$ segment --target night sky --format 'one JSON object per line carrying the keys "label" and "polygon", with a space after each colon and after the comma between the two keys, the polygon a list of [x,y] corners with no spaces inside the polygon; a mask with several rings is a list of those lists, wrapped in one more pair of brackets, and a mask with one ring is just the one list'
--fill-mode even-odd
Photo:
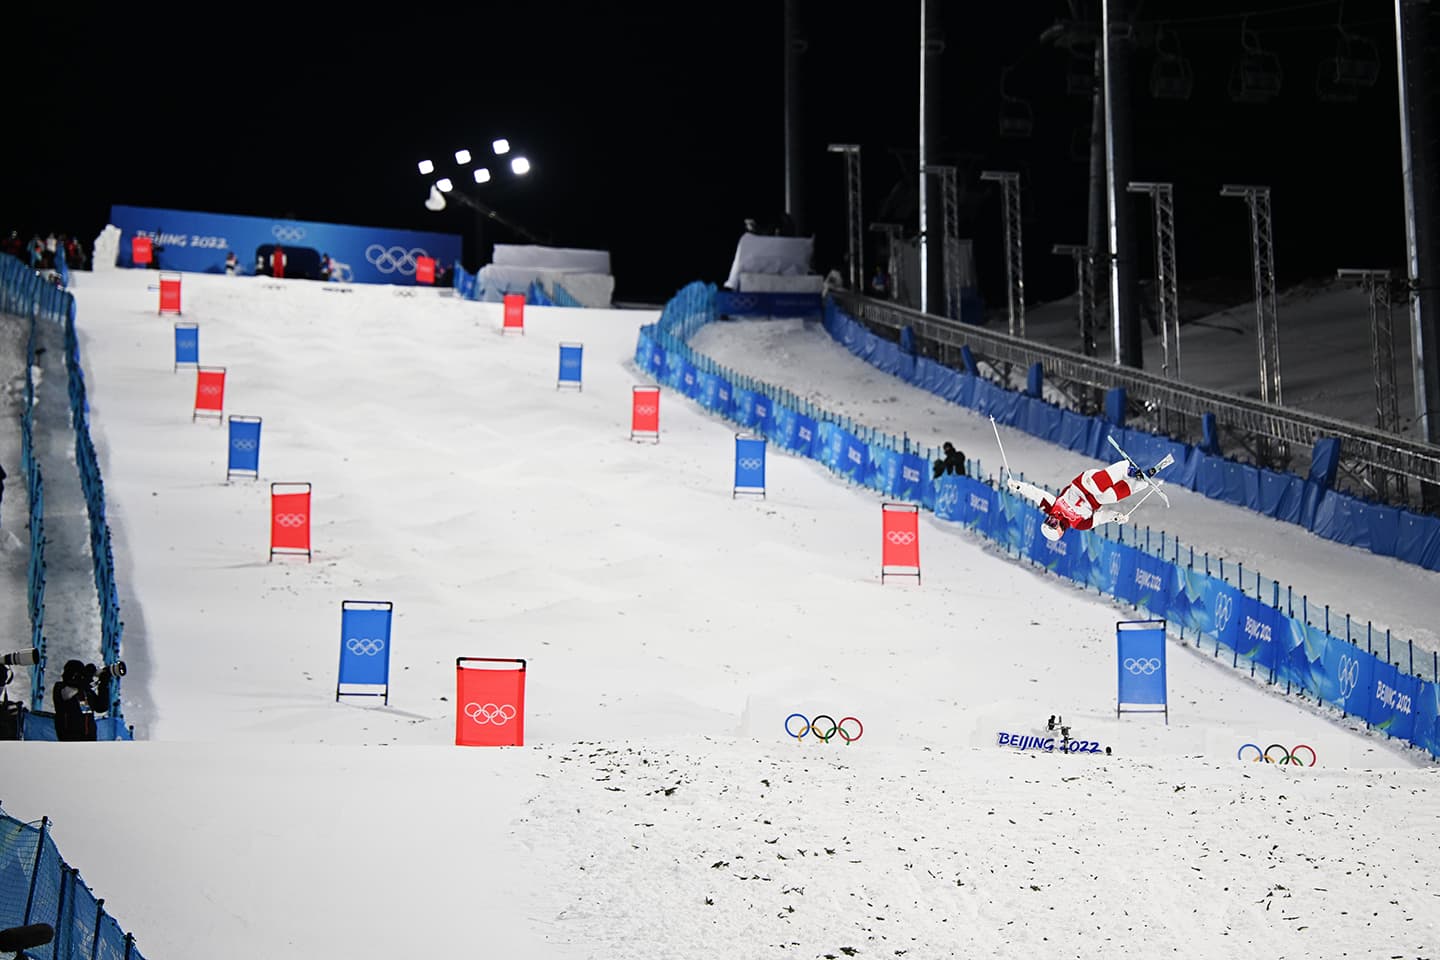
{"label": "night sky", "polygon": [[[690,280],[724,281],[745,217],[773,222],[784,207],[782,0],[737,0],[725,4],[530,2],[391,7],[375,12],[313,5],[113,5],[99,12],[48,4],[7,12],[8,118],[0,179],[0,229],[74,234],[92,243],[114,203],[470,234],[474,217],[461,208],[431,213],[416,162],[506,136],[535,166],[529,178],[469,187],[504,216],[557,245],[610,249],[618,300],[660,302]],[[1336,267],[1400,267],[1404,240],[1393,20],[1390,0],[1349,0],[1342,5],[1345,30],[1374,44],[1379,78],[1347,103],[1317,97],[1317,68],[1337,53],[1341,3],[1140,2],[1130,92],[1135,118],[1134,178],[1175,183],[1180,284],[1249,289],[1248,218],[1242,201],[1218,197],[1221,183],[1267,183],[1273,190],[1276,265],[1282,284],[1332,275]],[[1004,301],[999,202],[980,169],[1022,172],[1027,292],[1033,298],[1063,296],[1073,284],[1073,266],[1049,248],[1085,239],[1088,165],[1075,146],[1089,125],[1089,100],[1066,93],[1071,54],[1039,38],[1048,26],[1099,5],[1055,0],[979,4],[931,0],[947,44],[941,64],[940,160],[966,172],[963,235],[973,236],[983,292],[993,302]],[[804,223],[817,237],[817,269],[838,268],[843,250],[843,165],[825,144],[858,141],[863,149],[866,224],[911,210],[918,120],[919,0],[864,3],[800,0]],[[1241,51],[1242,24],[1285,71],[1279,97],[1267,104],[1234,103],[1226,82]],[[1189,59],[1195,91],[1186,101],[1155,101],[1149,83],[1161,29],[1163,45]],[[1031,105],[1034,135],[1020,140],[998,135],[1002,70],[1009,68],[1004,92]],[[1123,201],[1140,235],[1141,273],[1149,273],[1149,200],[1132,196]],[[485,242],[527,242],[492,223]]]}

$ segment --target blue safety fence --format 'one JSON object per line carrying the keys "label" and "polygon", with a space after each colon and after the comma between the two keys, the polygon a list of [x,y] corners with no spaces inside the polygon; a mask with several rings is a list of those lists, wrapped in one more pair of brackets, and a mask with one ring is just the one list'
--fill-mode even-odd
{"label": "blue safety fence", "polygon": [[936,395],[1045,440],[1097,459],[1110,459],[1106,436],[1112,435],[1141,462],[1155,462],[1168,453],[1175,457],[1175,467],[1166,472],[1168,482],[1230,504],[1246,507],[1272,518],[1301,525],[1319,536],[1433,570],[1440,570],[1440,518],[1364,500],[1331,488],[1339,442],[1331,437],[1319,441],[1310,474],[1305,477],[1229,460],[1207,450],[1143,431],[1119,427],[1107,420],[1062,409],[1038,397],[1039,389],[1016,393],[967,372],[956,371],[876,335],[829,300],[825,308],[825,328],[834,339],[867,363]]}
{"label": "blue safety fence", "polygon": [[[1119,527],[1120,533],[1071,530],[1057,543],[1038,536],[1039,514],[1030,503],[975,478],[978,464],[967,465],[968,476],[930,477],[931,451],[912,451],[908,438],[896,439],[822,409],[786,391],[727,370],[687,345],[696,330],[717,319],[715,286],[697,282],[680,290],[664,307],[659,322],[640,328],[634,360],[653,379],[788,451],[819,461],[848,480],[892,498],[921,504],[941,519],[962,525],[1036,565],[1169,622],[1183,641],[1193,643],[1218,657],[1229,651],[1232,666],[1361,718],[1390,735],[1440,757],[1440,654],[1431,654],[1431,664],[1414,663],[1413,643],[1387,644],[1384,658],[1371,646],[1363,649],[1348,629],[1345,638],[1332,634],[1328,606],[1323,627],[1307,621],[1319,609],[1303,596],[1298,617],[1293,592],[1255,574],[1200,556],[1162,531]],[[1109,434],[1146,462],[1167,453],[1133,441],[1136,432],[1106,425],[1103,433],[1089,423],[1068,422],[1077,448],[1099,454]],[[967,389],[984,399],[980,411],[1016,425],[1018,397],[972,377]],[[882,345],[866,345],[872,354],[884,352]],[[1257,595],[1247,592],[1253,575]]]}
{"label": "blue safety fence", "polygon": [[0,811],[0,929],[46,923],[54,929],[53,939],[46,945],[27,948],[25,956],[40,960],[144,960],[132,935],[125,933],[73,867],[64,862],[51,836],[49,819],[42,819],[38,825],[22,822]]}
{"label": "blue safety fence", "polygon": [[552,283],[549,293],[538,280],[532,280],[524,291],[514,290],[485,291],[481,287],[477,274],[466,271],[457,260],[453,269],[453,286],[458,297],[469,300],[498,300],[506,293],[525,292],[527,305],[573,307],[580,308],[585,306],[577,300],[558,282]]}
{"label": "blue safety fence", "polygon": [[[41,657],[32,670],[31,704],[24,721],[26,739],[53,739],[53,725],[43,712],[47,660],[43,629],[45,579],[43,486],[33,450],[33,418],[34,385],[28,371],[35,367],[38,323],[63,325],[70,415],[75,435],[76,460],[89,518],[93,572],[102,619],[101,654],[105,665],[120,660],[122,631],[110,531],[105,519],[105,500],[96,454],[88,426],[88,409],[75,325],[76,304],[73,296],[9,255],[0,255],[0,301],[7,312],[29,318],[26,408],[21,430],[28,490],[31,497],[31,550],[29,588],[32,640]],[[131,734],[121,714],[121,680],[117,677],[111,682],[112,700],[108,716],[97,722],[100,739],[129,739]],[[34,487],[30,487],[33,466]]]}

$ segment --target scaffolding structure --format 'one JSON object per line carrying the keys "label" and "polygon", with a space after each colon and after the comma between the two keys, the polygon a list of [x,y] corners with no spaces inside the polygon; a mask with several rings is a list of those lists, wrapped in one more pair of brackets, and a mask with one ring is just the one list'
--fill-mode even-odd
{"label": "scaffolding structure", "polygon": [[1220,193],[1221,197],[1239,197],[1245,200],[1250,214],[1252,263],[1259,359],[1260,398],[1263,403],[1281,405],[1282,400],[1275,276],[1273,254],[1273,237],[1269,186],[1223,185]]}
{"label": "scaffolding structure", "polygon": [[[1341,269],[1337,271],[1338,279],[1356,282],[1367,293],[1370,325],[1372,364],[1376,394],[1376,425],[1379,430],[1391,433],[1399,433],[1398,393],[1395,372],[1394,339],[1392,304],[1393,279],[1391,271],[1374,269]],[[1406,494],[1404,476],[1376,465],[1369,472],[1370,481],[1382,498],[1388,501],[1393,495],[1403,500]]]}
{"label": "scaffolding structure", "polygon": [[1155,280],[1157,303],[1157,317],[1162,346],[1162,373],[1172,379],[1180,379],[1180,353],[1178,293],[1173,194],[1173,184],[1154,182],[1131,182],[1127,187],[1128,192],[1148,194],[1151,198],[1155,235]]}
{"label": "scaffolding structure", "polygon": [[826,151],[843,155],[845,166],[848,271],[850,290],[861,290],[865,280],[863,259],[864,252],[862,192],[860,160],[860,144],[829,144]]}
{"label": "scaffolding structure", "polygon": [[902,274],[899,248],[903,234],[903,228],[899,223],[882,222],[871,225],[870,229],[885,236],[887,271],[887,293],[890,300],[899,303],[908,303],[908,286]]}
{"label": "scaffolding structure", "polygon": [[942,252],[944,307],[944,315],[950,319],[961,320],[961,250],[959,234],[959,202],[958,169],[955,165],[926,165],[922,168],[924,173],[936,176],[940,182],[942,206]]}
{"label": "scaffolding structure", "polygon": [[1082,354],[1088,357],[1095,356],[1097,352],[1095,337],[1095,314],[1094,261],[1093,252],[1088,245],[1057,244],[1052,247],[1052,254],[1071,256],[1075,266],[1077,279],[1077,318],[1081,339]]}
{"label": "scaffolding structure", "polygon": [[1023,246],[1021,228],[1020,173],[1012,171],[982,171],[979,178],[983,181],[999,182],[1002,186],[1003,204],[1003,218],[1006,252],[1007,300],[1010,335],[1023,338],[1025,334],[1024,314]]}

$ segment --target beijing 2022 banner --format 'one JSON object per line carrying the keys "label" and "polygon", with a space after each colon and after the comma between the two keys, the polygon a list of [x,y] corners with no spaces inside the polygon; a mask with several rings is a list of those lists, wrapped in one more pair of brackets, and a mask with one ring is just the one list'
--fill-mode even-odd
{"label": "beijing 2022 banner", "polygon": [[157,267],[164,270],[224,274],[227,253],[236,253],[239,274],[255,275],[259,264],[268,264],[276,246],[283,250],[287,278],[321,279],[321,259],[328,254],[336,264],[333,282],[415,285],[416,258],[429,257],[447,265],[455,263],[461,255],[461,237],[455,235],[371,227],[116,205],[111,208],[110,223],[122,231],[116,266],[132,267],[132,239],[138,236],[151,238]]}

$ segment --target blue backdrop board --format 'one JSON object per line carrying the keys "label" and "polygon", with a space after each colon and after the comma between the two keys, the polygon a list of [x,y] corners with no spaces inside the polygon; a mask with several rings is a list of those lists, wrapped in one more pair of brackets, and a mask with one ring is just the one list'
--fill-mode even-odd
{"label": "blue backdrop board", "polygon": [[557,382],[557,390],[563,387],[572,387],[577,390],[582,390],[582,375],[583,343],[563,342],[559,346],[559,366]]}
{"label": "blue backdrop board", "polygon": [[1166,620],[1123,621],[1117,622],[1117,668],[1118,674],[1117,717],[1123,712],[1163,712],[1168,725],[1168,708],[1166,682]]}
{"label": "blue backdrop board", "polygon": [[229,456],[227,466],[227,483],[233,476],[244,475],[258,480],[258,464],[262,419],[258,417],[232,415],[228,418],[229,428]]}
{"label": "blue backdrop board", "polygon": [[327,253],[337,262],[331,281],[415,285],[415,259],[426,255],[446,264],[460,259],[461,236],[384,228],[117,205],[111,208],[110,223],[122,231],[116,266],[131,268],[131,240],[138,235],[152,239],[157,269],[224,275],[226,255],[233,251],[237,256],[239,274],[255,274],[257,261],[268,262],[271,251],[278,246],[286,252],[286,278],[320,279],[321,259]]}
{"label": "blue backdrop board", "polygon": [[175,353],[174,370],[178,371],[179,365],[190,365],[198,368],[199,363],[198,348],[198,324],[191,322],[175,322],[174,327],[174,349]]}
{"label": "blue backdrop board", "polygon": [[388,706],[388,675],[390,658],[393,603],[386,601],[343,601],[339,669],[336,692],[336,701],[342,696],[382,696]]}
{"label": "blue backdrop board", "polygon": [[765,497],[765,477],[767,442],[764,437],[742,434],[737,434],[735,441],[735,458],[734,487],[732,491],[732,499],[740,493],[755,494]]}

